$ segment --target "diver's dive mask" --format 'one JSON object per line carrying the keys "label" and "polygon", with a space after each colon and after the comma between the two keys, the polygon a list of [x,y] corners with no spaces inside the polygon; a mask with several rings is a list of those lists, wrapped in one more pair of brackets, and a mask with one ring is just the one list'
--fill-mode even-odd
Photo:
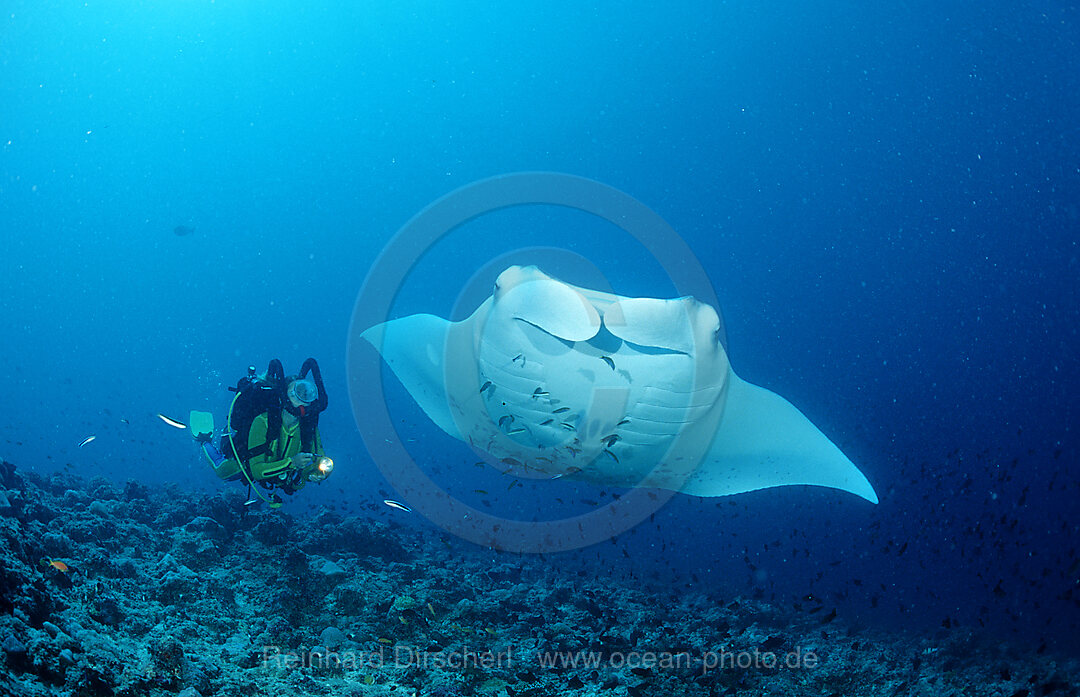
{"label": "diver's dive mask", "polygon": [[309,405],[317,400],[319,396],[319,391],[314,381],[306,378],[293,380],[288,386],[286,394],[290,401],[297,407]]}

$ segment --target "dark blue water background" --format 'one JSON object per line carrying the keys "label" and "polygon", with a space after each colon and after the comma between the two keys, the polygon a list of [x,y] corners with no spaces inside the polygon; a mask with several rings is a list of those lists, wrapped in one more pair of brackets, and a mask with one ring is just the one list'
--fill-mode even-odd
{"label": "dark blue water background", "polygon": [[[689,243],[712,277],[725,319],[732,363],[740,375],[791,399],[863,469],[882,497],[877,508],[842,492],[788,488],[718,499],[675,498],[654,520],[597,547],[552,557],[552,564],[731,596],[757,594],[788,606],[809,592],[861,624],[937,629],[944,620],[1068,649],[1078,626],[1078,290],[1080,214],[1080,15],[1070,3],[851,2],[561,3],[404,2],[380,3],[87,3],[82,6],[15,1],[0,16],[0,384],[4,385],[1,455],[25,468],[211,489],[220,486],[182,433],[156,419],[158,411],[182,419],[192,407],[224,412],[230,385],[247,367],[279,356],[292,371],[310,354],[321,361],[332,401],[321,428],[339,471],[289,504],[294,513],[323,505],[396,519],[432,536],[439,530],[376,503],[392,493],[359,439],[345,393],[345,347],[354,301],[366,272],[395,230],[432,200],[477,179],[520,170],[552,170],[594,178],[632,194],[665,218]],[[458,230],[418,265],[403,289],[394,313],[450,314],[460,287],[499,254],[532,244],[569,248],[601,270],[620,294],[666,296],[674,290],[652,260],[616,229],[571,211],[535,206],[489,215]],[[473,453],[439,432],[391,380],[391,406],[414,453],[442,485],[473,504],[523,519],[589,510],[581,500],[610,500],[611,490],[566,482],[536,483],[508,492],[501,474],[473,467]]]}

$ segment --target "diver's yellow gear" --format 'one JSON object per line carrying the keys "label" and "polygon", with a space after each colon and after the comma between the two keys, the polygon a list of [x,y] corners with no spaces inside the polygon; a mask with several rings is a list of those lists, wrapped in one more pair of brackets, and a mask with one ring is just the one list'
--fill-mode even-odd
{"label": "diver's yellow gear", "polygon": [[[301,452],[300,423],[296,420],[284,415],[281,429],[277,437],[270,440],[270,447],[265,454],[251,457],[248,464],[252,477],[257,481],[283,480],[292,465],[292,458]],[[266,433],[268,425],[267,414],[259,415],[253,422],[249,434],[249,449],[257,444],[266,442]],[[321,437],[316,429],[314,441],[314,455],[321,456],[325,454],[322,448]],[[299,488],[307,480],[302,478]],[[291,421],[291,425],[286,424]]]}
{"label": "diver's yellow gear", "polygon": [[[264,413],[257,416],[252,422],[248,435],[248,446],[250,450],[269,442],[266,451],[249,459],[246,470],[241,469],[234,455],[226,460],[215,470],[220,478],[225,479],[241,474],[252,481],[279,484],[290,483],[290,488],[294,491],[303,487],[309,479],[318,481],[319,458],[325,456],[319,432],[315,430],[313,463],[300,472],[300,477],[291,477],[296,468],[292,462],[293,457],[301,452],[300,421],[283,414],[282,426],[278,434],[267,442],[268,415]],[[322,478],[329,474],[327,470]]]}

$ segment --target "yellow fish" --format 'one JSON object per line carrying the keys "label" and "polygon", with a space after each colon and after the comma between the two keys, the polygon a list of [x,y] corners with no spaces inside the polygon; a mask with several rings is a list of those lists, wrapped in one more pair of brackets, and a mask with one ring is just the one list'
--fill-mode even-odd
{"label": "yellow fish", "polygon": [[61,561],[49,559],[41,559],[42,566],[50,566],[58,571],[66,574],[70,570],[67,564]]}

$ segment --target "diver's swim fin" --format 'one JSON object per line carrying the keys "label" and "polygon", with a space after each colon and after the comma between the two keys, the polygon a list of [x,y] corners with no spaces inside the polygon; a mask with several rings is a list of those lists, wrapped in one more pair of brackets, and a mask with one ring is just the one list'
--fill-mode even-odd
{"label": "diver's swim fin", "polygon": [[209,442],[212,438],[214,430],[214,421],[212,413],[192,410],[189,416],[189,428],[195,440],[202,442]]}

